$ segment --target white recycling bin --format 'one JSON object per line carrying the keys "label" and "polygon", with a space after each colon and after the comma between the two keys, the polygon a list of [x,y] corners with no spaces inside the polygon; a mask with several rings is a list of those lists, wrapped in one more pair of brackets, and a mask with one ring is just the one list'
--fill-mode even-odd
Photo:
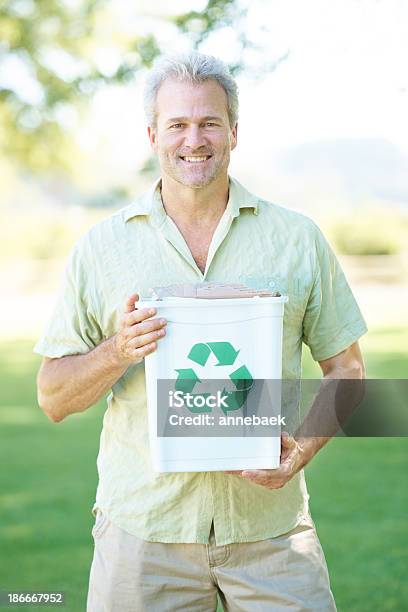
{"label": "white recycling bin", "polygon": [[[280,462],[280,387],[273,400],[273,435],[247,435],[248,429],[243,423],[245,409],[254,393],[254,381],[280,381],[282,373],[282,343],[284,306],[288,296],[255,298],[207,299],[167,297],[161,300],[145,300],[138,302],[138,308],[157,308],[157,316],[167,319],[166,336],[157,341],[157,350],[145,358],[145,366],[150,445],[153,469],[158,472],[189,472],[277,468]],[[223,388],[211,394],[200,392],[207,380]],[[203,426],[204,435],[196,436],[197,425]],[[211,419],[215,420],[217,434],[212,435]]]}

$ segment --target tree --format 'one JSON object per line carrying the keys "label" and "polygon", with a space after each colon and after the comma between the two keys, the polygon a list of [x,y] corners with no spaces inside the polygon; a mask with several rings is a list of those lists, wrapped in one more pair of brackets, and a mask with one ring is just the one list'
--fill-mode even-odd
{"label": "tree", "polygon": [[[110,44],[115,44],[121,61],[112,69],[106,70],[97,61],[97,49],[102,40],[101,23],[108,16],[113,0],[84,0],[76,2],[65,0],[0,0],[0,151],[24,168],[38,172],[64,167],[64,151],[70,141],[69,131],[65,130],[66,119],[101,88],[113,83],[125,84],[142,68],[150,65],[161,50],[153,34],[132,37],[119,31]],[[183,35],[190,38],[192,46],[196,48],[213,32],[220,28],[237,23],[244,13],[237,8],[236,0],[209,0],[203,11],[195,11],[169,18]],[[243,47],[248,44],[241,31],[240,43]],[[231,67],[236,72],[242,67],[237,63]]]}
{"label": "tree", "polygon": [[[92,41],[97,29],[98,16],[107,4],[106,0],[86,0],[76,5],[68,4],[59,0],[14,0],[2,3],[0,10],[0,75],[0,147],[6,155],[13,158],[22,165],[33,170],[42,170],[63,165],[62,149],[69,137],[63,128],[65,115],[103,86],[110,82],[125,83],[140,66],[149,64],[160,51],[152,36],[134,39],[124,50],[124,59],[112,74],[105,74],[98,68],[92,53]],[[127,59],[127,55],[133,53],[132,66]]]}

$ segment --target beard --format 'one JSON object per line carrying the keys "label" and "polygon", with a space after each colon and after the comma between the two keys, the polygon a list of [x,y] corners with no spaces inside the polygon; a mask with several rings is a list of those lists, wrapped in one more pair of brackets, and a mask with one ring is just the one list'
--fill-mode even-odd
{"label": "beard", "polygon": [[[222,152],[217,154],[213,149],[209,149],[193,151],[180,150],[175,153],[170,154],[163,152],[159,155],[160,166],[162,171],[179,183],[187,187],[198,189],[205,187],[218,178],[218,176],[228,169],[230,158],[230,150],[226,147]],[[204,162],[186,162],[181,158],[185,156],[210,156],[208,160]]]}

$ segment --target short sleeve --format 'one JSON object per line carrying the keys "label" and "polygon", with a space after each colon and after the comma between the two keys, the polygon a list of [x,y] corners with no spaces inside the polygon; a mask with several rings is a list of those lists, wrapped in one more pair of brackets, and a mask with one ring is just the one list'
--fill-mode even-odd
{"label": "short sleeve", "polygon": [[86,238],[82,238],[75,246],[70,254],[54,309],[42,335],[34,347],[35,352],[47,357],[56,358],[68,355],[85,353],[94,348],[104,339],[92,301],[92,280],[95,276],[94,266],[91,249],[87,244]]}
{"label": "short sleeve", "polygon": [[314,360],[319,361],[333,357],[350,346],[367,331],[367,327],[356,301],[343,272],[330,246],[319,229],[315,225],[315,262],[314,281],[307,305],[303,321],[303,342],[309,346]]}

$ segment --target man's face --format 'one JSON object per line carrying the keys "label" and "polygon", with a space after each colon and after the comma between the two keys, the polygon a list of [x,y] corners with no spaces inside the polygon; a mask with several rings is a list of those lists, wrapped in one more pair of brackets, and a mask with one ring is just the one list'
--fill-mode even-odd
{"label": "man's face", "polygon": [[203,188],[222,175],[227,175],[230,158],[230,151],[236,146],[237,126],[230,127],[227,108],[227,97],[223,88],[214,80],[208,80],[198,85],[167,78],[161,86],[157,94],[156,107],[157,126],[147,128],[153,150],[158,155],[162,176],[166,175],[181,184],[193,188]]}

